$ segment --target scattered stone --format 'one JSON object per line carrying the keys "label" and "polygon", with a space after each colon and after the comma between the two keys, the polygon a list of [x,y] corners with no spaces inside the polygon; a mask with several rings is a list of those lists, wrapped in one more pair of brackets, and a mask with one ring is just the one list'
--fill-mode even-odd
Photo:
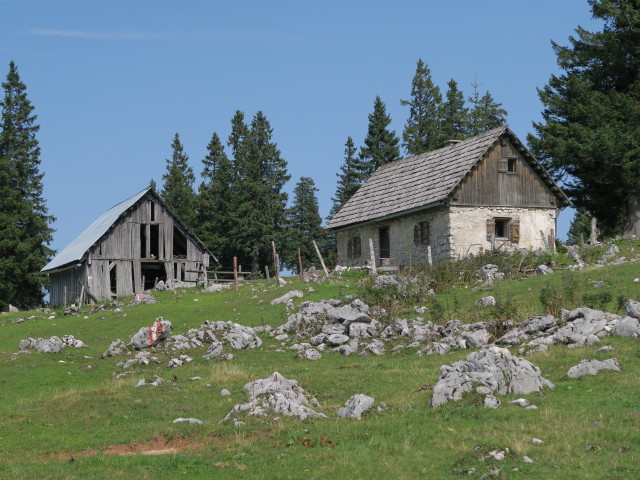
{"label": "scattered stone", "polygon": [[476,304],[482,307],[494,306],[496,305],[496,301],[494,297],[492,296],[488,296],[480,299],[476,302]]}
{"label": "scattered stone", "polygon": [[287,416],[294,416],[302,420],[309,418],[326,418],[325,414],[314,411],[309,405],[320,406],[315,398],[308,399],[297,381],[287,379],[277,372],[268,377],[247,383],[244,388],[251,400],[247,403],[235,405],[232,409],[220,422],[221,423],[229,419],[237,413],[246,411],[248,416],[265,416],[270,412]]}
{"label": "scattered stone", "polygon": [[489,457],[492,458],[497,461],[503,461],[505,458],[505,451],[501,450],[493,450],[488,453]]}
{"label": "scattered stone", "polygon": [[422,315],[427,313],[428,311],[427,307],[425,306],[419,306],[421,307],[416,307],[414,310],[416,314]]}
{"label": "scattered stone", "polygon": [[530,404],[528,400],[523,398],[518,398],[520,399],[513,400],[509,403],[511,403],[524,408],[524,407],[528,407]]}
{"label": "scattered stone", "polygon": [[640,320],[640,302],[630,299],[625,302],[625,307],[626,315],[637,319]]}
{"label": "scattered stone", "polygon": [[395,276],[391,275],[380,275],[376,277],[373,287],[375,288],[379,288],[391,286],[398,286],[399,282]]}
{"label": "scattered stone", "polygon": [[148,384],[144,378],[140,380],[136,386],[137,387],[149,385],[150,386],[157,386],[161,384],[166,382],[165,380],[160,377],[156,375],[154,375],[154,380]]}
{"label": "scattered stone", "polygon": [[197,381],[202,380],[202,377],[198,376],[194,376],[196,377],[192,377],[188,380],[193,381]]}
{"label": "scattered stone", "polygon": [[362,414],[371,408],[375,402],[374,398],[363,394],[356,394],[349,399],[342,408],[339,409],[337,413],[340,418],[361,419]]}
{"label": "scattered stone", "polygon": [[130,359],[125,362],[119,362],[117,365],[122,367],[124,370],[128,369],[133,366],[138,365],[147,365],[152,362],[156,363],[160,363],[158,358],[156,356],[152,356],[150,351],[141,351],[137,352],[134,358]]}
{"label": "scattered stone", "polygon": [[229,361],[233,359],[234,357],[234,355],[230,353],[223,353],[218,357],[219,359],[219,361]]}
{"label": "scattered stone", "polygon": [[197,424],[201,425],[204,423],[200,420],[195,418],[178,418],[172,421],[173,424],[182,423]]}
{"label": "scattered stone", "polygon": [[220,391],[220,395],[224,397],[232,395],[231,394],[231,392],[227,389],[223,389]]}
{"label": "scattered stone", "polygon": [[298,358],[302,358],[310,360],[317,360],[322,359],[322,355],[315,349],[307,349],[305,350],[300,352],[297,356]]}
{"label": "scattered stone", "polygon": [[531,443],[537,445],[543,444],[544,443],[543,440],[534,437],[534,438],[531,439]]}
{"label": "scattered stone", "polygon": [[11,304],[9,304],[8,307],[8,312],[11,313],[18,313],[19,311],[19,309]]}
{"label": "scattered stone", "polygon": [[366,346],[364,351],[369,352],[375,355],[383,355],[385,352],[385,343],[378,339],[374,339],[373,341]]}
{"label": "scattered stone", "polygon": [[525,455],[522,457],[524,462],[527,463],[534,463],[534,462],[531,458],[526,455]]}
{"label": "scattered stone", "polygon": [[181,355],[177,358],[173,358],[169,361],[168,365],[170,368],[174,368],[182,366],[185,363],[190,362],[194,359],[186,355]]}
{"label": "scattered stone", "polygon": [[101,356],[101,358],[119,356],[129,349],[127,349],[127,345],[120,339],[116,339],[111,343],[107,349]]}
{"label": "scattered stone", "polygon": [[64,347],[73,348],[79,348],[86,347],[85,343],[71,335],[66,335],[61,338],[53,336],[48,339],[38,338],[28,338],[20,341],[19,348],[22,352],[28,349],[33,349],[40,353],[59,353]]}
{"label": "scattered stone", "polygon": [[484,406],[489,408],[493,408],[493,409],[497,408],[501,405],[501,401],[496,397],[492,395],[486,395],[483,402]]}
{"label": "scattered stone", "polygon": [[626,316],[621,319],[612,327],[611,332],[612,336],[623,337],[636,337],[640,336],[640,322],[638,319],[631,316]]}
{"label": "scattered stone", "polygon": [[303,292],[302,292],[298,290],[292,290],[281,296],[273,300],[271,300],[270,304],[272,305],[281,304],[285,304],[290,300],[294,298],[303,298]]}
{"label": "scattered stone", "polygon": [[553,270],[549,267],[547,265],[541,264],[536,267],[536,273],[540,275],[545,275],[553,273]]}
{"label": "scattered stone", "polygon": [[342,334],[330,334],[332,335],[327,335],[324,341],[325,344],[326,342],[329,346],[336,347],[346,343],[350,340],[349,336]]}
{"label": "scattered stone", "polygon": [[157,317],[152,326],[141,328],[131,339],[129,344],[138,350],[156,346],[166,338],[171,331],[172,327],[172,323],[163,319],[163,317]]}
{"label": "scattered stone", "polygon": [[472,353],[463,361],[458,361],[449,366],[442,366],[440,370],[440,378],[434,389],[431,404],[434,408],[450,401],[460,400],[463,393],[474,391],[486,395],[496,392],[502,395],[511,393],[520,394],[527,394],[540,391],[544,385],[555,389],[553,384],[542,377],[540,369],[524,359],[512,356],[507,349],[491,346]]}
{"label": "scattered stone", "polygon": [[134,295],[134,298],[131,304],[133,306],[139,305],[142,304],[154,304],[159,302],[154,298],[152,294],[148,292],[144,292],[142,293],[138,293]]}
{"label": "scattered stone", "polygon": [[614,347],[610,345],[606,345],[596,350],[596,352],[613,351],[614,349]]}
{"label": "scattered stone", "polygon": [[279,288],[280,287],[283,287],[287,285],[289,283],[281,277],[280,277],[277,279]]}
{"label": "scattered stone", "polygon": [[205,353],[202,357],[203,359],[207,360],[211,360],[212,358],[219,357],[222,353],[223,349],[223,345],[221,342],[215,341],[211,343],[211,344]]}
{"label": "scattered stone", "polygon": [[571,378],[579,378],[586,375],[596,375],[601,370],[607,370],[620,371],[620,367],[617,359],[613,358],[602,361],[594,360],[583,360],[577,365],[571,367],[567,373],[567,376]]}

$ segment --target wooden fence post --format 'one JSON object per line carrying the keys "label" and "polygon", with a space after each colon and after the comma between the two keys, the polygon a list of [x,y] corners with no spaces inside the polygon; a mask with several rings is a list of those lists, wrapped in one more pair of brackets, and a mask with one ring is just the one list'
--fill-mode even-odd
{"label": "wooden fence post", "polygon": [[238,291],[238,272],[237,257],[234,256],[233,259],[234,287],[234,291]]}
{"label": "wooden fence post", "polygon": [[265,267],[266,281],[268,282],[270,281],[270,277],[269,268],[266,264]]}
{"label": "wooden fence post", "polygon": [[304,281],[304,277],[303,270],[301,255],[301,250],[302,249],[298,248],[298,254],[299,272],[300,280]]}
{"label": "wooden fence post", "polygon": [[274,241],[271,242],[272,248],[272,253],[274,265],[274,273],[276,281],[277,282],[279,278],[279,272],[277,258],[276,252],[275,243]]}
{"label": "wooden fence post", "polygon": [[320,261],[322,267],[327,278],[328,276],[329,278],[329,274],[324,262],[324,261],[317,245],[315,241],[316,240],[312,240],[313,245],[316,251],[318,257]]}
{"label": "wooden fence post", "polygon": [[370,274],[375,276],[377,272],[376,268],[375,257],[375,253],[373,241],[370,237],[369,240],[370,257],[371,265],[371,270]]}

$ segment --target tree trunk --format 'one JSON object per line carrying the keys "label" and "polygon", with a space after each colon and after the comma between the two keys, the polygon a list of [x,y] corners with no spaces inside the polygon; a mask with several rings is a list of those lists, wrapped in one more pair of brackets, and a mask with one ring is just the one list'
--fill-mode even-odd
{"label": "tree trunk", "polygon": [[623,236],[624,239],[640,238],[640,197],[631,198],[627,206],[627,216]]}

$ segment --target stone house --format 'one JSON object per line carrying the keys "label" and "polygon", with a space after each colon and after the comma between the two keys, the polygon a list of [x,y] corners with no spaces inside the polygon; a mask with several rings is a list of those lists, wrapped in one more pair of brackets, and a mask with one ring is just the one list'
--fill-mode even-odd
{"label": "stone house", "polygon": [[98,302],[142,292],[154,286],[160,280],[176,285],[194,286],[207,280],[207,268],[211,260],[217,263],[216,259],[189,228],[170,210],[152,188],[148,187],[130,198],[114,206],[96,220],[41,270],[50,276],[50,303],[54,306],[64,305],[77,300]]}
{"label": "stone house", "polygon": [[444,148],[395,161],[378,169],[328,223],[326,229],[336,233],[338,261],[341,265],[364,265],[370,257],[369,239],[373,241],[376,259],[391,264],[426,263],[430,251],[433,260],[457,258],[493,249],[511,250],[520,249],[554,249],[557,213],[560,208],[571,205],[570,201],[545,170],[510,129],[505,125],[464,141],[449,141]]}

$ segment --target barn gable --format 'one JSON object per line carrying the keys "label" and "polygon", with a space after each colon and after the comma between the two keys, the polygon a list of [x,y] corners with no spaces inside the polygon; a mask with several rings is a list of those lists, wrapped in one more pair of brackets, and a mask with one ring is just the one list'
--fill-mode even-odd
{"label": "barn gable", "polygon": [[145,289],[153,287],[158,280],[193,286],[205,278],[210,256],[217,263],[215,258],[195,235],[168,208],[152,188],[147,188],[108,210],[55,257],[42,271],[51,276],[50,301],[52,305],[61,305],[80,297],[93,301],[100,301],[141,292]]}

